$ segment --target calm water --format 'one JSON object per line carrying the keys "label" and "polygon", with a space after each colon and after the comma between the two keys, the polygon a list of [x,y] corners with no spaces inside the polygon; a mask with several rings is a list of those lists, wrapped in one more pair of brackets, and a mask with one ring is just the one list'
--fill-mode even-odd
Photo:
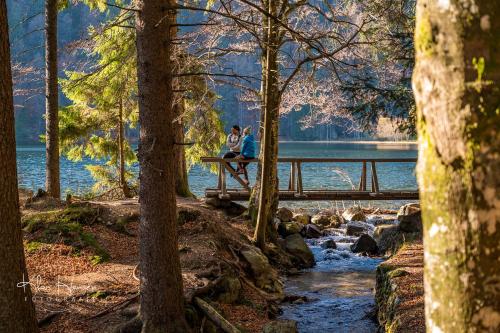
{"label": "calm water", "polygon": [[[413,145],[402,144],[401,145],[345,143],[301,142],[286,142],[280,144],[280,157],[315,157],[348,158],[414,158],[418,155],[416,149]],[[327,164],[312,163],[303,165],[303,182],[304,188],[350,189],[358,183],[361,172],[361,165],[357,163]],[[32,146],[30,147],[18,147],[17,152],[19,179],[21,185],[26,188],[35,189],[44,187],[45,157],[45,150],[43,146]],[[385,163],[376,165],[381,189],[409,189],[416,188],[416,181],[414,171],[415,163]],[[96,163],[95,161],[85,160],[78,162],[73,162],[61,157],[61,182],[62,192],[82,193],[89,190],[93,184],[93,180],[84,165]],[[204,196],[204,189],[208,187],[215,187],[217,182],[217,176],[200,166],[196,166],[191,169],[189,176],[190,185],[194,194],[200,197]],[[279,164],[280,188],[288,187],[289,164]],[[300,205],[311,207],[330,205],[341,205],[345,203],[308,203],[290,203],[294,205]],[[249,169],[251,180],[255,179],[256,164],[250,164]],[[228,186],[238,187],[237,183],[229,178]],[[382,203],[377,204],[387,206],[397,206],[401,203]]]}

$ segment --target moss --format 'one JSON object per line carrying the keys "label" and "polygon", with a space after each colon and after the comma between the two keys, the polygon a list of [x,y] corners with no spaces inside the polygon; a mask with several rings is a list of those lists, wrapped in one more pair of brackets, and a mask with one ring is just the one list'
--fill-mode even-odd
{"label": "moss", "polygon": [[434,49],[435,41],[434,41],[432,28],[430,20],[428,17],[423,17],[419,19],[421,20],[417,20],[418,23],[415,30],[415,49],[419,52],[424,56],[429,56],[434,53]]}
{"label": "moss", "polygon": [[43,248],[44,244],[40,242],[35,241],[31,241],[26,243],[25,248],[29,253],[34,252],[35,252],[40,249]]}
{"label": "moss", "polygon": [[401,268],[399,268],[394,270],[393,270],[388,273],[388,277],[389,279],[393,279],[399,277],[405,276],[409,274],[410,273]]}
{"label": "moss", "polygon": [[106,291],[97,291],[90,294],[89,297],[95,299],[104,299],[109,296],[109,293]]}
{"label": "moss", "polygon": [[94,263],[100,263],[109,259],[109,255],[99,244],[95,238],[91,233],[84,232],[83,225],[92,224],[97,218],[98,214],[98,210],[87,206],[70,206],[65,209],[39,213],[23,217],[22,222],[25,231],[31,234],[30,237],[34,240],[27,244],[28,251],[34,251],[39,244],[46,243],[61,243],[74,247],[74,253],[78,253],[85,248],[91,248],[96,255],[90,259]]}

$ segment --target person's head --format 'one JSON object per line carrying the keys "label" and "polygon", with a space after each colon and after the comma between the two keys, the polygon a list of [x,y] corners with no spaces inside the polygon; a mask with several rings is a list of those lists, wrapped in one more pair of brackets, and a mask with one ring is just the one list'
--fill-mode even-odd
{"label": "person's head", "polygon": [[232,134],[237,135],[241,134],[240,133],[240,127],[237,125],[233,125],[233,127],[231,129]]}
{"label": "person's head", "polygon": [[251,134],[252,130],[251,126],[246,126],[248,127],[244,128],[243,133],[244,135],[248,135]]}

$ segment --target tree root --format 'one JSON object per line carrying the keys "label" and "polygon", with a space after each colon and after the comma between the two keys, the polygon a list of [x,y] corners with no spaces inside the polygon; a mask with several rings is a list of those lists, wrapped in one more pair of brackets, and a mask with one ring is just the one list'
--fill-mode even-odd
{"label": "tree root", "polygon": [[238,329],[223,317],[211,306],[200,298],[195,296],[194,301],[195,303],[207,317],[226,333],[240,333],[242,332]]}

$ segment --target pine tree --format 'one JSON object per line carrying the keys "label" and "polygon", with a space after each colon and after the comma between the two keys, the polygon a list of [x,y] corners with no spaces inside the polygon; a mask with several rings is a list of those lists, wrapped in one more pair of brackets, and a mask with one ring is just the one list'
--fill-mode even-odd
{"label": "pine tree", "polygon": [[60,131],[62,152],[72,160],[80,160],[85,156],[98,161],[105,161],[105,164],[88,165],[87,167],[97,182],[94,188],[97,192],[114,188],[121,188],[125,197],[130,197],[131,193],[129,181],[133,174],[127,167],[136,161],[136,157],[125,135],[125,127],[135,127],[138,115],[136,94],[137,96],[136,54],[134,45],[135,33],[130,29],[112,25],[101,32],[94,29],[89,30],[94,45],[88,57],[97,57],[97,63],[89,73],[79,72],[67,72],[68,79],[61,81],[63,92],[72,103],[69,107],[62,109],[60,114],[61,118]]}
{"label": "pine tree", "polygon": [[417,6],[417,22],[415,39],[416,61],[413,82],[417,105],[419,146],[418,178],[424,226],[425,273],[425,301],[427,330],[431,332],[500,332],[500,180],[498,176],[500,168],[500,20],[500,2],[487,0],[465,1],[449,1],[419,0]]}
{"label": "pine tree", "polygon": [[38,332],[38,330],[25,261],[23,249],[19,205],[16,163],[16,150],[14,130],[14,113],[12,83],[6,1],[0,0],[0,56],[0,175],[0,214],[1,218],[0,229],[0,332],[14,332],[29,333]]}
{"label": "pine tree", "polygon": [[168,7],[174,8],[176,3],[172,1],[166,2],[158,0],[138,0],[137,5],[138,13],[136,18],[137,38],[137,60],[139,96],[139,118],[141,129],[139,149],[140,175],[140,257],[141,283],[140,287],[141,299],[140,313],[143,324],[142,332],[185,332],[189,330],[184,317],[184,302],[181,270],[178,246],[175,185],[176,165],[173,155],[175,148],[175,138],[172,79],[173,64],[172,59],[172,26],[175,22],[175,16]]}
{"label": "pine tree", "polygon": [[58,72],[57,29],[58,0],[46,0],[45,13],[45,51],[46,73],[45,81],[46,109],[45,117],[46,119],[46,132],[45,136],[46,150],[46,191],[53,197],[60,198],[60,172],[59,157],[58,96]]}

